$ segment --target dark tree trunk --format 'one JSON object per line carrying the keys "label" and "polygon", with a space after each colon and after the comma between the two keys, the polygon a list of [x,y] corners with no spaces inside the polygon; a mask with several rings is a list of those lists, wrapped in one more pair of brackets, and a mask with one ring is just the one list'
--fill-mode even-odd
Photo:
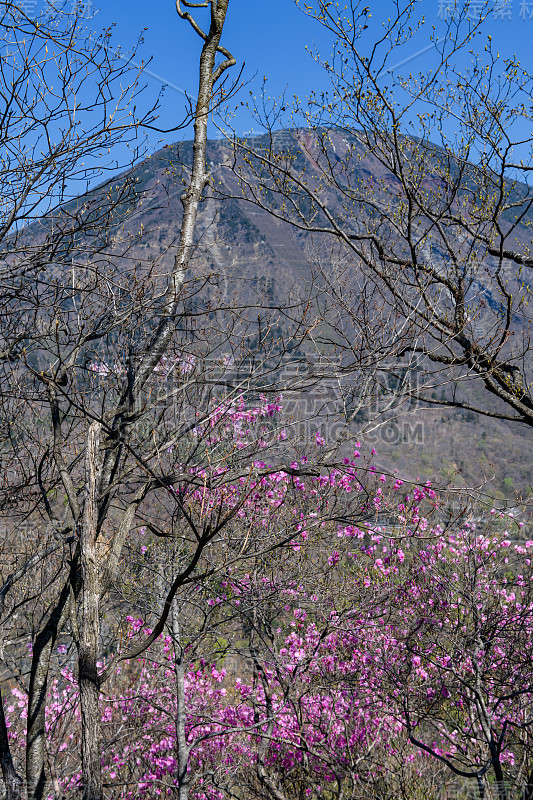
{"label": "dark tree trunk", "polygon": [[505,786],[504,774],[502,768],[500,760],[498,755],[493,755],[492,764],[495,776],[496,782],[496,786],[499,800],[507,800],[507,792]]}
{"label": "dark tree trunk", "polygon": [[98,677],[91,657],[87,658],[82,655],[80,646],[79,668],[82,727],[82,761],[83,783],[83,800],[102,800],[101,751],[101,726],[99,708],[99,698],[100,694]]}
{"label": "dark tree trunk", "polygon": [[527,777],[526,784],[523,791],[522,796],[522,800],[533,800],[533,767],[531,767],[530,771]]}
{"label": "dark tree trunk", "polygon": [[0,764],[6,788],[6,800],[21,800],[22,783],[22,779],[15,770],[9,745],[2,695],[0,690]]}
{"label": "dark tree trunk", "polygon": [[177,704],[175,725],[177,749],[178,771],[178,800],[189,800],[189,778],[188,774],[189,746],[187,742],[186,727],[185,667],[183,650],[181,643],[178,610],[174,601],[172,608],[172,629],[174,642],[176,687],[176,700]]}
{"label": "dark tree trunk", "polygon": [[102,800],[101,745],[101,720],[99,707],[100,683],[97,667],[99,648],[99,615],[100,585],[97,546],[97,523],[98,519],[97,490],[100,471],[98,464],[100,436],[100,423],[94,423],[89,427],[86,458],[87,494],[80,539],[80,555],[82,579],[82,602],[79,647],[79,680],[81,707],[83,800]]}
{"label": "dark tree trunk", "polygon": [[71,587],[77,583],[78,573],[78,555],[72,561],[69,579],[64,586],[57,603],[46,624],[37,636],[34,643],[29,686],[26,749],[26,770],[27,800],[42,800],[45,786],[45,715],[50,657],[58,635],[66,621],[68,616]]}

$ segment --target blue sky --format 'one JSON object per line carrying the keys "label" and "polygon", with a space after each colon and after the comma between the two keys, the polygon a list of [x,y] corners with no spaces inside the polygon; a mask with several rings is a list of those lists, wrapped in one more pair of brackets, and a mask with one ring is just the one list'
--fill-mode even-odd
{"label": "blue sky", "polygon": [[[298,10],[293,0],[230,0],[223,41],[235,56],[239,65],[245,62],[243,77],[249,84],[241,93],[242,100],[246,100],[250,91],[256,90],[264,75],[268,77],[268,93],[275,97],[285,91],[304,97],[313,90],[327,89],[327,79],[322,69],[314,63],[305,47],[314,45],[325,55],[330,51],[331,44],[321,27]],[[195,93],[200,42],[188,25],[177,17],[174,0],[109,0],[85,0],[90,12],[100,8],[98,14],[88,22],[95,29],[115,24],[113,41],[126,50],[142,31],[144,42],[140,51],[145,59],[152,58],[146,77],[149,93],[155,95],[162,85],[166,85],[161,107],[160,125],[165,128],[173,127],[182,119],[184,103],[183,92]],[[533,70],[533,0],[494,0],[494,6],[485,23],[486,32],[492,36],[494,47],[503,56],[517,55],[524,65]],[[437,35],[444,30],[446,7],[453,4],[453,0],[420,0],[417,5],[419,14],[425,16],[426,23],[418,37],[404,46],[402,58],[411,58],[409,68],[422,68],[432,53],[426,50],[431,27],[435,26]],[[377,30],[393,4],[390,0],[365,0],[372,13],[372,23]],[[240,134],[253,128],[253,122],[242,108],[235,119],[235,126]],[[166,136],[151,136],[150,149],[155,150],[162,138],[165,142],[190,137],[190,133],[179,133]],[[470,0],[473,15],[487,8],[486,0]],[[18,0],[38,8],[42,0]],[[208,11],[197,12],[207,20]],[[459,5],[464,5],[465,0],[458,0]]]}
{"label": "blue sky", "polygon": [[[235,56],[239,65],[245,62],[243,78],[251,83],[242,90],[243,101],[264,76],[268,77],[274,95],[279,95],[287,88],[291,93],[308,94],[323,78],[322,71],[305,51],[305,46],[322,33],[318,26],[299,12],[291,0],[270,0],[266,3],[255,0],[231,0],[222,42]],[[144,41],[141,51],[146,58],[153,56],[148,69],[156,77],[146,76],[150,91],[157,91],[163,83],[167,83],[160,113],[162,127],[171,127],[181,121],[184,104],[183,95],[179,90],[194,94],[197,86],[197,64],[201,43],[190,27],[178,18],[173,0],[153,0],[151,4],[143,0],[111,0],[91,22],[92,26],[116,23],[113,40],[125,47],[143,31]],[[251,128],[253,123],[243,111],[236,122],[240,132]],[[197,13],[198,19],[208,19],[208,11]],[[175,139],[176,135],[164,138]]]}
{"label": "blue sky", "polygon": [[[253,84],[242,91],[243,100],[262,77],[267,75],[270,95],[276,96],[285,91],[303,97],[313,90],[327,88],[327,81],[321,68],[316,65],[305,48],[314,42],[324,54],[330,49],[330,42],[319,25],[299,11],[292,0],[231,0],[223,39],[240,63],[245,62],[244,78]],[[153,56],[149,71],[161,78],[161,83],[168,82],[161,108],[162,127],[171,127],[180,121],[183,97],[174,87],[191,93],[195,92],[199,41],[192,31],[177,16],[173,0],[109,0],[91,24],[116,24],[114,39],[126,47],[145,27],[142,51],[146,57]],[[505,57],[516,53],[525,65],[533,68],[533,0],[496,0],[495,7],[486,20],[485,29],[492,37],[495,48]],[[403,57],[412,57],[412,68],[422,67],[431,53],[415,54],[424,49],[433,24],[438,34],[444,27],[444,17],[451,12],[445,10],[454,0],[422,0],[418,4],[419,12],[426,17],[426,26],[415,42],[404,47]],[[374,23],[378,26],[392,4],[387,0],[366,0],[371,9]],[[254,125],[242,111],[235,121],[240,133]],[[472,15],[486,8],[486,2],[471,0]],[[147,77],[150,88],[154,92],[160,85],[159,78]],[[98,7],[99,0],[93,0],[93,8]],[[200,12],[206,19],[208,11]],[[173,140],[176,134],[165,138]]]}

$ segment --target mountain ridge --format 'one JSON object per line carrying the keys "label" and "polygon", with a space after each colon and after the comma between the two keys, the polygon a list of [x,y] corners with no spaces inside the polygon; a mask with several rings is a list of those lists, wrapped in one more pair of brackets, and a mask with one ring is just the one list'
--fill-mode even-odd
{"label": "mountain ridge", "polygon": [[[311,237],[239,197],[238,177],[232,169],[233,152],[231,142],[224,140],[209,140],[207,148],[207,159],[210,170],[211,189],[200,206],[197,224],[197,244],[193,259],[194,274],[216,287],[217,296],[229,304],[253,305],[260,302],[279,307],[298,294],[309,293],[315,279],[313,260],[316,256]],[[436,407],[415,412],[412,419],[423,421],[423,441],[409,441],[400,425],[395,442],[390,435],[373,443],[385,465],[391,469],[406,470],[418,462],[417,476],[432,478],[437,474],[470,483],[483,481],[495,473],[493,487],[496,492],[509,494],[509,490],[528,491],[531,483],[530,470],[522,467],[533,458],[533,441],[523,435],[520,426]],[[115,238],[129,239],[128,259],[148,264],[151,273],[167,274],[172,265],[178,242],[184,177],[192,161],[192,141],[165,146],[126,172],[96,187],[86,197],[67,203],[66,210],[80,208],[88,197],[97,199],[105,193],[120,192],[125,181],[131,182],[122,215],[118,215],[113,234]],[[313,171],[313,131],[296,129],[277,132],[278,144],[294,150],[293,167]],[[335,164],[345,158],[348,151],[359,146],[357,132],[329,131]],[[359,162],[360,170],[355,179],[362,181],[368,192],[383,191],[384,176],[368,158]],[[526,241],[532,214],[521,224],[520,233]],[[523,197],[530,194],[527,186],[521,184],[515,191]],[[267,136],[253,138],[254,146],[268,143]],[[461,457],[462,441],[468,444],[469,458]],[[472,383],[468,389],[478,395],[485,390]],[[335,203],[334,192],[329,190],[328,197]]]}

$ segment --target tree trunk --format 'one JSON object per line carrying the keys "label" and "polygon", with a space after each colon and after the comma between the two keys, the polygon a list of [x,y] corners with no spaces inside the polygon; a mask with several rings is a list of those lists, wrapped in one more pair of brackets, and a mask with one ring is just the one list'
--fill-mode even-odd
{"label": "tree trunk", "polygon": [[189,782],[188,771],[189,749],[186,732],[185,672],[184,653],[181,643],[178,611],[175,601],[172,606],[172,628],[174,644],[176,679],[176,713],[175,726],[177,749],[178,771],[178,800],[189,800]]}
{"label": "tree trunk", "polygon": [[498,754],[493,754],[492,763],[496,781],[496,785],[497,795],[500,800],[507,800],[507,793],[505,785],[504,775],[500,760]]}
{"label": "tree trunk", "polygon": [[60,632],[68,617],[71,586],[76,584],[78,575],[78,556],[74,555],[69,577],[62,590],[59,599],[46,624],[36,637],[33,649],[28,698],[28,711],[26,745],[26,770],[27,800],[42,800],[45,784],[45,713],[49,666],[51,653]]}
{"label": "tree trunk", "polygon": [[533,800],[533,766],[529,771],[522,795],[522,800]]}
{"label": "tree trunk", "polygon": [[[217,0],[211,4],[211,22],[209,32],[203,35],[204,41],[200,58],[198,94],[194,117],[193,162],[189,184],[182,199],[183,209],[180,243],[176,254],[168,299],[167,308],[172,308],[175,304],[179,290],[183,284],[185,271],[189,263],[194,241],[194,235],[199,204],[208,181],[206,162],[206,154],[209,114],[213,97],[214,84],[227,68],[235,64],[235,59],[219,45],[230,0]],[[181,3],[177,2],[177,10],[181,17],[191,21],[190,13],[181,10]],[[227,58],[219,66],[215,67],[217,53],[222,53]],[[198,26],[193,24],[194,29],[198,32]]]}
{"label": "tree trunk", "polygon": [[94,423],[89,427],[86,460],[87,492],[84,515],[80,539],[80,555],[82,579],[82,604],[78,660],[81,709],[82,741],[82,766],[83,800],[102,800],[101,745],[101,720],[99,707],[100,683],[97,667],[99,648],[99,614],[100,586],[97,547],[97,523],[98,517],[97,494],[98,480],[100,472],[98,462],[101,423]]}
{"label": "tree trunk", "polygon": [[3,699],[0,690],[0,764],[6,788],[6,800],[21,800],[22,779],[16,771],[13,762],[8,739],[8,734],[4,712]]}

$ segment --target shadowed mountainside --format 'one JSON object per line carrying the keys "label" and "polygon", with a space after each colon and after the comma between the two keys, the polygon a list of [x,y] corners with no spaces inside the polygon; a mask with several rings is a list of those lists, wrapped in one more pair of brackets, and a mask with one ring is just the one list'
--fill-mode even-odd
{"label": "shadowed mountainside", "polygon": [[[264,304],[279,306],[303,296],[312,296],[317,286],[316,270],[317,242],[311,236],[277,219],[266,211],[241,199],[238,177],[232,169],[233,154],[230,142],[209,141],[207,154],[211,175],[211,188],[200,209],[197,228],[197,246],[193,262],[194,273],[206,281],[205,295],[212,293],[229,305]],[[471,413],[432,407],[413,411],[406,422],[374,435],[371,441],[384,467],[410,473],[414,470],[418,477],[451,476],[454,482],[470,484],[492,479],[490,492],[510,496],[514,491],[527,492],[532,482],[533,438],[525,426],[477,416]],[[181,196],[187,171],[192,159],[192,142],[184,142],[165,147],[136,166],[128,175],[132,189],[126,194],[112,234],[117,244],[129,240],[128,255],[132,261],[144,263],[152,276],[167,272],[173,262],[181,216]],[[278,133],[279,143],[292,151],[294,168],[304,168],[312,181],[314,173],[312,133],[303,131]],[[389,177],[376,159],[365,155],[358,163],[355,179],[376,195],[391,189]],[[342,159],[348,147],[358,149],[357,135],[333,130],[330,134],[332,162]],[[89,193],[92,198],[116,196],[126,176],[120,176]],[[468,390],[490,408],[494,403],[477,382],[468,383]],[[516,237],[525,247],[531,242],[526,218]],[[328,201],[334,207],[342,202],[332,187],[328,192]],[[444,387],[435,393],[435,399],[446,398],[448,389]],[[69,203],[66,209],[75,209],[82,199]],[[258,136],[256,143],[265,145],[266,140]],[[491,297],[485,292],[487,304],[491,305]],[[38,222],[28,228],[35,233]],[[428,187],[434,178],[427,176]]]}

